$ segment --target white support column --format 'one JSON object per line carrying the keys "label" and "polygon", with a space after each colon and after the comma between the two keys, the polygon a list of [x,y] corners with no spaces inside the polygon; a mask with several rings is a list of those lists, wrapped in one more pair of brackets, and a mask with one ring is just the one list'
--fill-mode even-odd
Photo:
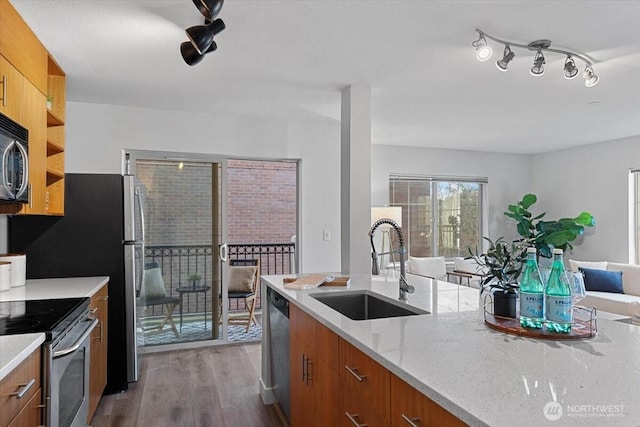
{"label": "white support column", "polygon": [[371,209],[371,91],[369,87],[352,85],[341,91],[341,271],[346,274],[371,273],[371,251],[368,233],[370,227]]}

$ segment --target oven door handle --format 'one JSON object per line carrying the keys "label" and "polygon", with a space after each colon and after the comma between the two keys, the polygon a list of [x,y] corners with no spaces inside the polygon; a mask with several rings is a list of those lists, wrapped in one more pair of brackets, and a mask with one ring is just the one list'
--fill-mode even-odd
{"label": "oven door handle", "polygon": [[93,330],[99,322],[99,319],[94,319],[91,324],[88,328],[76,342],[71,346],[62,350],[58,350],[53,353],[53,359],[59,358],[67,355],[74,352],[81,347],[86,338],[91,334]]}

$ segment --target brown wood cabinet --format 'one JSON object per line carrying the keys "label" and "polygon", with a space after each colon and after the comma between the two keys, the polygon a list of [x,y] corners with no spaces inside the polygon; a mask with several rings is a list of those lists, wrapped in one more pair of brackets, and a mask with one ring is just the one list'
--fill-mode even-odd
{"label": "brown wood cabinet", "polygon": [[396,427],[405,426],[416,426],[425,427],[429,426],[438,427],[450,427],[467,426],[461,421],[443,408],[396,376],[392,374],[390,382],[391,388],[391,424]]}
{"label": "brown wood cabinet", "polygon": [[[0,426],[37,426],[41,424],[42,419],[41,396],[41,350],[40,346],[0,382]],[[30,422],[35,419],[35,423]]]}
{"label": "brown wood cabinet", "polygon": [[405,426],[466,426],[460,420],[399,378],[378,363],[294,305],[290,303],[290,342],[291,426],[337,426],[350,427],[365,425],[369,427],[386,426],[400,427]]}
{"label": "brown wood cabinet", "polygon": [[291,415],[291,426],[337,426],[339,405],[338,380],[336,369],[338,350],[338,336],[293,305],[290,305],[290,347]]}
{"label": "brown wood cabinet", "polygon": [[108,286],[106,283],[97,293],[92,296],[90,303],[90,310],[92,315],[100,321],[92,333],[91,337],[90,358],[89,397],[89,410],[87,423],[90,424],[106,385],[107,379],[107,343],[108,321],[107,317],[108,311]]}
{"label": "brown wood cabinet", "polygon": [[[0,112],[29,130],[29,204],[0,202],[0,213],[13,214],[64,215],[64,125],[66,98],[66,79],[63,71],[15,10],[8,0],[0,0]],[[51,110],[47,108],[47,97],[53,98]]]}

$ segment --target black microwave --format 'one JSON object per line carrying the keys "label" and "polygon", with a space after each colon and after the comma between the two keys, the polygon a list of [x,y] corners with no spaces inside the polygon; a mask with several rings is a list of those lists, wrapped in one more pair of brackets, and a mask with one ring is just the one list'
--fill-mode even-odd
{"label": "black microwave", "polygon": [[24,203],[28,203],[29,174],[28,147],[28,130],[18,124],[6,116],[0,113],[0,154],[1,158],[0,169],[0,200]]}

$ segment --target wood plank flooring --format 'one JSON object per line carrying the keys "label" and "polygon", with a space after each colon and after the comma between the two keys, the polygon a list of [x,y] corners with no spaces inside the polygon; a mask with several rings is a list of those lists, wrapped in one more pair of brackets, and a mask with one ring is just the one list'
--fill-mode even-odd
{"label": "wood plank flooring", "polygon": [[261,347],[257,344],[191,349],[149,354],[143,356],[140,368],[140,378],[137,383],[131,384],[127,392],[115,395],[103,396],[92,422],[92,427],[135,427],[139,426],[168,427],[180,426],[209,427],[283,427],[282,423],[274,406],[264,406],[259,395],[259,387]]}

